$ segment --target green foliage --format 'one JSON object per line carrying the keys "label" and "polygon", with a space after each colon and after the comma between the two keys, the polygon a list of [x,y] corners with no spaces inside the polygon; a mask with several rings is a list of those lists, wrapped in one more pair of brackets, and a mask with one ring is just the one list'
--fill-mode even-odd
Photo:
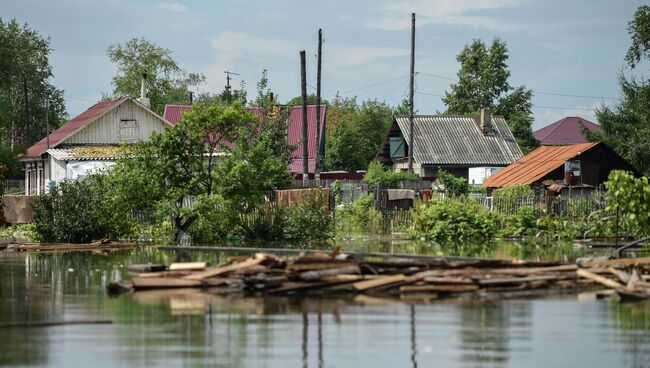
{"label": "green foliage", "polygon": [[361,196],[356,200],[351,203],[339,206],[336,211],[335,218],[337,233],[342,234],[355,233],[368,234],[382,230],[382,213],[374,209],[374,196],[371,194]]}
{"label": "green foliage", "polygon": [[650,6],[646,5],[642,5],[635,12],[633,20],[628,23],[628,32],[632,38],[632,43],[626,55],[625,60],[632,69],[643,59],[650,59]]}
{"label": "green foliage", "polygon": [[506,199],[511,199],[532,196],[534,193],[530,185],[524,184],[512,184],[495,190],[493,193],[493,198]]}
{"label": "green foliage", "polygon": [[[621,70],[619,74],[619,83],[621,90],[621,97],[614,107],[603,105],[596,110],[596,116],[599,124],[604,134],[590,134],[589,139],[603,141],[643,174],[650,175],[650,127],[648,123],[650,119],[650,82],[644,79],[637,80],[633,77],[627,79]],[[625,59],[629,67],[634,70],[642,60],[650,60],[650,7],[644,4],[637,9],[633,20],[629,22],[628,31],[632,42]]]}
{"label": "green foliage", "polygon": [[285,239],[293,241],[303,240],[310,241],[323,241],[329,239],[332,228],[332,223],[327,204],[317,200],[307,200],[296,204],[287,210],[287,214],[284,227],[284,235]]}
{"label": "green foliage", "polygon": [[327,116],[327,132],[325,162],[326,170],[341,170],[352,172],[366,168],[375,156],[386,134],[391,122],[392,112],[389,106],[384,103],[372,99],[359,104],[356,98],[342,98],[337,95],[328,107]]}
{"label": "green foliage", "polygon": [[238,220],[235,212],[231,211],[228,204],[223,197],[216,195],[200,195],[195,198],[193,205],[192,212],[197,215],[197,219],[188,227],[187,232],[195,243],[216,243],[225,240],[228,235],[232,233],[233,227],[237,224]]}
{"label": "green foliage", "polygon": [[112,97],[127,95],[135,97],[140,96],[141,78],[143,73],[147,73],[147,94],[153,110],[162,115],[165,104],[172,104],[189,103],[188,91],[191,87],[200,85],[206,80],[202,74],[187,73],[181,69],[172,57],[172,51],[161,47],[143,38],[134,38],[123,44],[113,44],[107,50],[107,54],[111,62],[117,65],[117,75],[112,78],[113,90]]}
{"label": "green foliage", "polygon": [[469,241],[480,241],[492,239],[495,235],[497,230],[496,222],[485,207],[473,201],[453,198],[447,198],[439,201],[432,200],[417,207],[413,214],[414,226],[411,232],[412,236],[440,242]]}
{"label": "green foliage", "polygon": [[468,194],[469,190],[469,186],[467,178],[457,177],[450,173],[444,170],[439,169],[437,173],[436,184],[442,186],[446,195],[451,197],[462,196]]}
{"label": "green foliage", "polygon": [[372,189],[376,188],[377,184],[380,184],[382,189],[392,189],[400,187],[400,182],[410,180],[421,180],[418,176],[413,174],[409,174],[405,172],[395,172],[378,162],[374,161],[368,165],[367,173],[364,175],[363,180]]}
{"label": "green foliage", "polygon": [[0,227],[0,237],[6,237],[13,238],[15,242],[35,242],[39,241],[39,236],[35,229],[35,225],[32,223],[28,224],[13,224],[9,226],[5,227]]}
{"label": "green foliage", "polygon": [[40,239],[46,242],[63,242],[82,243],[104,238],[118,239],[131,233],[132,229],[123,205],[114,197],[107,194],[110,189],[109,182],[103,175],[92,175],[81,181],[64,181],[47,193],[37,198],[33,205],[35,214],[34,225]]}
{"label": "green foliage", "polygon": [[626,235],[637,238],[650,235],[650,185],[647,177],[635,178],[633,174],[623,171],[616,170],[611,172],[605,184],[607,191],[607,205],[606,210],[611,213],[619,213],[620,222],[621,228]]}
{"label": "green foliage", "polygon": [[447,107],[447,114],[476,114],[483,108],[491,108],[493,114],[504,116],[517,142],[526,153],[539,145],[532,135],[532,90],[528,90],[523,86],[515,88],[509,84],[510,72],[507,63],[509,57],[506,44],[498,39],[494,39],[488,48],[483,41],[476,39],[466,46],[456,58],[461,65],[458,75],[459,82],[451,85],[451,92],[446,92],[443,101]]}
{"label": "green foliage", "polygon": [[[45,100],[49,99],[49,118],[50,128],[57,128],[66,120],[67,116],[62,91],[51,84],[52,70],[49,60],[51,50],[49,38],[45,38],[35,30],[30,28],[27,24],[21,25],[14,19],[7,21],[0,18],[0,86],[0,140],[12,145],[23,144],[30,145],[47,134],[45,119]],[[29,119],[25,118],[25,96],[27,101]]]}

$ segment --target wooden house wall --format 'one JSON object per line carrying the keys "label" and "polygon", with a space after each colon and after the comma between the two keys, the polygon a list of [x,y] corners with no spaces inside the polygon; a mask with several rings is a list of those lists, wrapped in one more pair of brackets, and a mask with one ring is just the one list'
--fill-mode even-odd
{"label": "wooden house wall", "polygon": [[163,121],[156,116],[131,101],[126,101],[117,107],[67,139],[61,144],[108,144],[133,143],[144,140],[148,140],[154,132],[162,132],[166,126]]}

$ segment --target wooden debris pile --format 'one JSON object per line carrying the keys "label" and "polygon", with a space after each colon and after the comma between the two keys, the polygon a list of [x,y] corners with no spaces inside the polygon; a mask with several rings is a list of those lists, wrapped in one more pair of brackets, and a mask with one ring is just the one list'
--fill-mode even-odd
{"label": "wooden debris pile", "polygon": [[354,293],[383,293],[403,296],[424,294],[429,297],[466,293],[514,292],[536,290],[559,290],[576,291],[609,288],[604,294],[618,293],[626,297],[644,298],[650,295],[650,258],[590,261],[580,264],[561,264],[557,262],[521,262],[497,260],[450,260],[442,258],[413,258],[357,259],[335,252],[331,254],[319,253],[309,255],[301,254],[295,257],[281,257],[266,253],[258,253],[251,257],[232,257],[224,264],[208,266],[203,262],[173,263],[163,271],[137,273],[132,280],[109,285],[109,291],[179,288],[217,288],[223,292],[258,292],[276,294],[316,293],[321,294]]}

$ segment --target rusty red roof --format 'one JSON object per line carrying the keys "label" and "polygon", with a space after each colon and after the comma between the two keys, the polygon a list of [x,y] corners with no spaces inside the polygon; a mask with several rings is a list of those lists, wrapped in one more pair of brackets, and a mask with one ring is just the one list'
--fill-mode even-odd
{"label": "rusty red roof", "polygon": [[600,144],[599,142],[586,143],[562,146],[541,146],[503,169],[490,177],[483,183],[483,187],[488,188],[497,188],[515,184],[531,184],[541,179],[549,173],[564,165],[565,161],[573,158]]}
{"label": "rusty red roof", "polygon": [[192,105],[165,105],[163,116],[164,119],[175,125],[180,119],[184,111],[192,110]]}
{"label": "rusty red roof", "polygon": [[[50,148],[54,148],[72,134],[86,126],[108,111],[117,106],[127,99],[129,97],[121,97],[116,100],[101,101],[92,106],[88,109],[65,124],[57,129],[49,135],[49,142]],[[47,136],[33,145],[27,150],[26,157],[37,157],[43,154],[48,148]]]}
{"label": "rusty red roof", "polygon": [[543,145],[560,145],[586,143],[588,141],[583,132],[584,128],[595,133],[601,133],[602,129],[599,125],[579,117],[566,117],[538,130],[533,133],[534,137]]}

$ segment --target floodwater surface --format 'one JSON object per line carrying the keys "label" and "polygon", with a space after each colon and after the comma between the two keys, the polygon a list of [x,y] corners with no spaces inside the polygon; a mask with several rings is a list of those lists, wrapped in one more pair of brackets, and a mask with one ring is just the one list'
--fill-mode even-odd
{"label": "floodwater surface", "polygon": [[0,366],[106,367],[140,366],[293,367],[403,367],[416,366],[467,367],[650,367],[650,303],[622,304],[569,295],[530,299],[401,301],[362,296],[354,298],[245,297],[241,295],[221,295],[198,290],[148,291],[109,297],[104,288],[108,282],[128,278],[125,265],[139,263],[170,263],[176,260],[203,260],[214,263],[225,260],[229,254],[214,252],[164,252],[150,247],[112,252],[22,253],[0,252],[0,324],[72,320],[111,320],[112,324],[69,325],[45,327],[0,327]]}

